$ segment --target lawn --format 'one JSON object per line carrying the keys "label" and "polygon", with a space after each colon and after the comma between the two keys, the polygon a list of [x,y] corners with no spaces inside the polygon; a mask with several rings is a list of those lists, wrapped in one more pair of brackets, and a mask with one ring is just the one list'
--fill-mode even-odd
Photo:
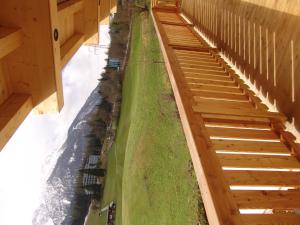
{"label": "lawn", "polygon": [[168,78],[150,14],[145,12],[135,14],[133,22],[130,56],[123,85],[122,103],[121,114],[117,132],[117,137],[112,149],[109,153],[109,157],[104,194],[101,205],[104,206],[112,201],[117,201],[117,225],[196,225],[203,215],[199,193],[184,135]]}

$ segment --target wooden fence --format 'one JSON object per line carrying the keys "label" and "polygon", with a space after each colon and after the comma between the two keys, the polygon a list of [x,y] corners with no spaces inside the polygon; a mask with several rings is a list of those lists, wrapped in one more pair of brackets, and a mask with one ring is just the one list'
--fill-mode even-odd
{"label": "wooden fence", "polygon": [[279,111],[284,113],[290,121],[295,120],[296,127],[300,130],[300,25],[300,0],[265,1],[257,0],[183,0],[181,5],[183,13],[216,45],[218,49],[231,59],[231,61],[239,67],[259,90],[262,90],[264,95],[273,103],[278,107]]}

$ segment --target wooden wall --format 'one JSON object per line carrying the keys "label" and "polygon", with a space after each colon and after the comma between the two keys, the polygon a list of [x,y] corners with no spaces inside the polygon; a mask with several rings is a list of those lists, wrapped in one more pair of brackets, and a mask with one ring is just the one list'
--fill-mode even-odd
{"label": "wooden wall", "polygon": [[[14,29],[18,28],[23,35],[22,45],[21,46],[2,58],[2,75],[5,80],[9,80],[10,94],[17,93],[29,94],[32,96],[33,104],[37,105],[46,99],[56,91],[56,78],[57,76],[53,59],[54,59],[54,54],[52,46],[52,38],[51,19],[49,11],[49,2],[36,0],[32,1],[27,1],[11,0],[9,1],[1,1],[0,20],[0,24],[3,29]],[[64,104],[60,102],[61,106],[56,106],[56,110]],[[31,6],[35,4],[35,8]]]}
{"label": "wooden wall", "polygon": [[39,113],[47,113],[60,111],[64,103],[62,84],[61,70],[71,58],[82,44],[92,36],[98,33],[98,16],[99,4],[98,0],[66,0],[62,1],[46,0],[0,0],[1,5],[0,10],[0,150],[33,108]]}
{"label": "wooden wall", "polygon": [[295,124],[298,130],[300,130],[300,0],[282,0],[278,1],[268,0],[182,0],[182,10],[195,24],[200,30],[206,34],[213,43],[239,67],[240,67],[256,86],[263,91],[264,95],[268,97],[271,102],[276,104],[279,110],[285,114],[291,121],[295,119]]}

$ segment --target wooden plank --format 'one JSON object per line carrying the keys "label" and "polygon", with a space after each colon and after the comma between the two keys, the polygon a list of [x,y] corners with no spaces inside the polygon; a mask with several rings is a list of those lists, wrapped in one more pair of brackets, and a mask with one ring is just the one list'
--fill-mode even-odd
{"label": "wooden plank", "polygon": [[191,68],[181,67],[183,72],[196,73],[203,73],[217,75],[225,75],[226,73],[227,72],[213,69],[203,69]]}
{"label": "wooden plank", "polygon": [[217,68],[221,68],[220,64],[219,64],[216,62],[208,62],[203,60],[202,62],[202,60],[188,61],[179,60],[180,65],[193,66],[207,66]]}
{"label": "wooden plank", "polygon": [[207,127],[207,130],[210,136],[216,138],[235,138],[246,139],[265,140],[279,140],[279,136],[272,131],[268,130],[256,130],[248,129],[232,128],[212,127]]}
{"label": "wooden plank", "polygon": [[197,51],[188,50],[180,49],[174,49],[174,51],[176,55],[179,54],[191,54],[199,56],[199,55],[203,55],[213,57],[213,56],[209,50],[207,51],[199,51],[201,52]]}
{"label": "wooden plank", "polygon": [[29,114],[33,107],[31,98],[29,95],[21,94],[13,94],[2,104],[0,106],[0,150],[2,149],[26,117]]}
{"label": "wooden plank", "polygon": [[22,45],[23,41],[23,35],[21,29],[15,28],[1,27],[0,25],[0,58],[2,58],[4,57]]}
{"label": "wooden plank", "polygon": [[77,33],[76,32],[61,48],[61,67],[64,67],[66,64],[75,53],[80,47],[84,41],[84,35]]}
{"label": "wooden plank", "polygon": [[242,123],[257,124],[261,124],[270,126],[271,124],[270,120],[266,118],[255,117],[243,116],[236,116],[217,114],[203,114],[201,115],[205,122],[228,122],[236,124],[237,123]]}
{"label": "wooden plank", "polygon": [[287,187],[291,187],[299,189],[300,187],[300,173],[298,172],[291,172],[269,171],[233,171],[227,170],[229,171],[224,171],[225,176],[228,182],[231,186],[239,186],[243,187],[247,186],[252,187],[277,187],[282,188]]}
{"label": "wooden plank", "polygon": [[243,93],[241,89],[234,87],[219,86],[215,85],[195,84],[187,84],[188,87],[191,92],[198,91],[203,91],[215,93],[226,93],[231,94],[242,95]]}
{"label": "wooden plank", "polygon": [[188,56],[205,57],[214,58],[215,62],[216,60],[211,53],[211,51],[209,50],[213,49],[209,47],[205,47],[203,51],[197,51],[182,49],[176,49],[175,47],[174,51],[175,55],[182,56]]}
{"label": "wooden plank", "polygon": [[237,84],[232,81],[220,81],[212,79],[208,79],[198,78],[197,79],[193,78],[186,78],[186,81],[190,84],[204,84],[220,86],[233,87],[234,87],[238,88]]}
{"label": "wooden plank", "polygon": [[187,78],[191,78],[198,79],[196,78],[203,79],[210,79],[218,81],[232,81],[234,80],[230,77],[225,75],[216,75],[201,73],[184,73],[184,76]]}
{"label": "wooden plank", "polygon": [[60,18],[73,17],[74,14],[79,11],[83,9],[83,0],[69,0],[62,3],[58,4],[57,8],[58,10],[58,14]]}
{"label": "wooden plank", "polygon": [[[193,62],[198,63],[196,62],[202,63],[200,62],[205,63],[215,63],[215,60],[213,58],[209,57],[198,56],[186,55],[178,55],[177,53],[176,58],[177,56],[178,61],[183,62],[190,63],[188,62]],[[228,74],[225,75],[229,76]]]}
{"label": "wooden plank", "polygon": [[212,106],[217,109],[228,108],[232,109],[233,110],[242,110],[240,111],[247,110],[256,110],[250,102],[238,102],[221,100],[213,99],[206,99],[202,98],[199,96],[195,96],[193,97],[194,99],[196,104],[202,107],[209,106],[209,107]]}
{"label": "wooden plank", "polygon": [[248,225],[299,225],[300,217],[300,215],[292,214],[276,214],[264,215],[254,214],[252,215],[243,215],[241,216],[243,221]]}
{"label": "wooden plank", "polygon": [[[176,57],[181,58],[185,58],[183,57],[188,56],[197,57],[193,60],[179,60],[179,63],[182,64],[186,64],[195,65],[204,64],[218,67],[222,67],[222,65],[218,62],[213,60],[213,58],[209,56],[201,55],[197,56],[189,55],[184,55],[176,54]],[[208,60],[207,59],[212,61],[206,61],[204,60]]]}
{"label": "wooden plank", "polygon": [[169,22],[165,21],[167,22],[163,22],[161,23],[170,25],[181,26],[187,26],[187,24],[185,24],[181,21],[177,22],[172,22],[174,21],[171,22],[167,21]]}
{"label": "wooden plank", "polygon": [[[191,51],[191,50],[184,52],[183,49],[179,50],[177,49],[173,49],[181,52],[176,52],[175,54],[177,58],[181,59],[185,59],[189,60],[189,59],[197,62],[206,61],[210,61],[210,62],[219,64],[215,59],[209,52],[209,49],[203,47],[199,49],[201,50],[195,51]],[[179,63],[183,62],[180,60]]]}
{"label": "wooden plank", "polygon": [[173,23],[187,25],[182,19],[179,15],[173,12],[157,12],[157,15],[159,19],[162,23]]}
{"label": "wooden plank", "polygon": [[190,63],[180,63],[180,66],[183,68],[191,68],[208,70],[219,71],[225,72],[223,68],[219,66],[211,65],[201,65],[201,63],[198,64],[194,64],[194,65]]}
{"label": "wooden plank", "polygon": [[208,127],[216,127],[233,128],[249,129],[258,130],[271,130],[271,127],[267,124],[263,124],[247,123],[241,123],[223,122],[215,122],[205,121],[205,126]]}
{"label": "wooden plank", "polygon": [[243,169],[248,170],[252,169],[257,170],[264,170],[269,169],[273,170],[300,171],[300,163],[295,157],[287,156],[279,156],[257,155],[249,155],[227,154],[218,154],[222,167],[224,168]]}
{"label": "wooden plank", "polygon": [[228,100],[245,101],[243,102],[248,101],[248,100],[247,96],[239,94],[224,93],[212,92],[197,90],[193,90],[195,89],[191,90],[194,96],[200,96],[206,98],[218,99],[223,100]]}
{"label": "wooden plank", "polygon": [[212,145],[213,149],[219,152],[234,152],[242,154],[243,153],[265,154],[286,154],[291,152],[289,150],[283,143],[279,142],[263,142],[259,143],[255,141],[230,140],[212,140]]}
{"label": "wooden plank", "polygon": [[238,109],[233,109],[230,107],[221,106],[223,107],[217,107],[213,104],[208,105],[208,104],[205,105],[200,105],[202,106],[197,105],[193,105],[193,108],[194,112],[203,113],[210,113],[222,115],[244,116],[252,117],[271,118],[276,118],[280,120],[285,120],[285,116],[279,113],[268,112],[255,110],[256,109],[242,109],[244,110]]}
{"label": "wooden plank", "polygon": [[291,210],[300,209],[300,190],[277,191],[258,191],[260,190],[254,191],[250,190],[244,191],[239,191],[241,190],[236,191],[232,191],[233,196],[237,203],[240,209],[268,209],[287,210]]}

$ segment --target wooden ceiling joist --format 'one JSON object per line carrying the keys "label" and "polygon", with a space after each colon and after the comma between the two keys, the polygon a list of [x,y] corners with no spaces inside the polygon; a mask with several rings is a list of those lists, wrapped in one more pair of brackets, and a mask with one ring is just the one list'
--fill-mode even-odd
{"label": "wooden ceiling joist", "polygon": [[23,42],[23,35],[21,29],[15,28],[1,27],[0,25],[0,58],[2,58],[10,53],[19,47],[20,47]]}

